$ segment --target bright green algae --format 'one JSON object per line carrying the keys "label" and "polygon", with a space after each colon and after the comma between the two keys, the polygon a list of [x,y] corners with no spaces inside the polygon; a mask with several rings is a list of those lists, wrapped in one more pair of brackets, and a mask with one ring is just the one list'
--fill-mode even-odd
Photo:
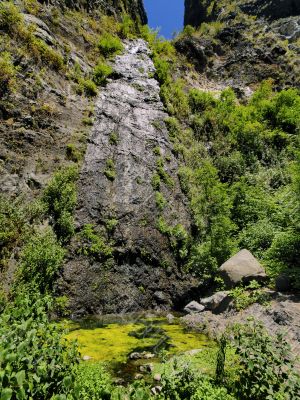
{"label": "bright green algae", "polygon": [[[135,322],[121,323],[109,323],[103,326],[83,327],[82,324],[72,323],[68,323],[68,327],[71,331],[65,336],[70,340],[77,340],[81,355],[91,357],[93,361],[114,362],[126,362],[129,354],[135,351],[145,351],[157,353],[161,350],[165,350],[169,355],[180,354],[196,349],[202,349],[213,346],[212,342],[208,340],[206,336],[195,332],[186,332],[183,326],[180,325],[176,319],[173,323],[169,323],[165,318],[152,318]],[[149,335],[143,335],[143,329],[150,331]],[[142,332],[139,337],[132,336],[138,332]]]}

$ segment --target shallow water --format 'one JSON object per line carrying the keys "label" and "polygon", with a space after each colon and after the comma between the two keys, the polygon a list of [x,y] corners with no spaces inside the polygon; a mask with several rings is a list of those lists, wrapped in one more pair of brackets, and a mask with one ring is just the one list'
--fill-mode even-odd
{"label": "shallow water", "polygon": [[[175,354],[185,354],[191,350],[202,349],[213,346],[213,343],[204,335],[190,331],[186,331],[184,327],[179,324],[179,319],[175,318],[170,322],[165,316],[140,314],[131,314],[127,315],[108,316],[89,318],[74,322],[68,322],[67,325],[69,332],[66,337],[71,340],[77,340],[82,357],[90,357],[90,362],[95,362],[99,361],[107,363],[115,376],[119,376],[126,381],[130,381],[136,373],[140,372],[141,366],[149,363],[154,364],[161,362],[162,358],[168,358]],[[131,360],[129,357],[132,352],[147,352],[152,358],[146,359]]]}

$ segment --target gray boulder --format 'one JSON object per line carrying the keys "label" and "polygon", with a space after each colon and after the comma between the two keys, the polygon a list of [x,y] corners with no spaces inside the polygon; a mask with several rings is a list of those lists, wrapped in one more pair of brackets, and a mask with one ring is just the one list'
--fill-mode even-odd
{"label": "gray boulder", "polygon": [[226,291],[220,291],[209,297],[200,300],[200,304],[204,306],[207,310],[211,310],[211,311],[215,310],[219,308],[224,304],[226,303],[226,304],[230,301],[230,297],[228,292]]}
{"label": "gray boulder", "polygon": [[222,277],[227,288],[231,288],[234,287],[240,283],[248,283],[252,280],[262,281],[266,279],[266,274],[263,268],[255,257],[247,250],[243,249],[227,261],[220,267],[219,272],[220,276]]}
{"label": "gray boulder", "polygon": [[190,314],[199,313],[203,311],[204,311],[205,307],[197,302],[195,301],[191,301],[184,309],[184,311]]}

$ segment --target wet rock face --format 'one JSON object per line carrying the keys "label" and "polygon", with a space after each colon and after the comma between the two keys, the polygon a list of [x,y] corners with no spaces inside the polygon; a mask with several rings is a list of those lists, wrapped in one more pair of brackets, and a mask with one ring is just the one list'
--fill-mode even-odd
{"label": "wet rock face", "polygon": [[134,19],[139,19],[143,24],[147,24],[147,15],[144,7],[143,0],[131,0],[127,1],[117,0],[38,0],[42,3],[51,4],[56,6],[72,8],[77,10],[81,9],[85,9],[89,12],[98,9],[105,12],[110,15],[116,15],[121,13],[125,11]]}
{"label": "wet rock face", "polygon": [[[90,224],[101,229],[112,217],[117,223],[111,238],[114,243],[114,263],[107,269],[99,262],[86,258],[71,261],[65,266],[63,290],[72,298],[74,310],[79,308],[92,312],[121,312],[124,308],[128,311],[156,307],[167,308],[189,292],[197,283],[192,277],[183,275],[177,266],[177,261],[173,256],[168,238],[157,230],[158,219],[161,215],[169,226],[180,224],[188,231],[190,223],[185,198],[181,191],[177,175],[177,162],[172,153],[172,148],[164,122],[168,115],[164,111],[159,95],[159,84],[153,77],[155,71],[146,43],[142,40],[125,41],[125,53],[117,57],[114,64],[115,76],[100,93],[96,106],[96,121],[89,141],[78,189],[78,208],[76,216],[78,231],[85,225]],[[169,180],[169,185],[161,181],[159,192],[165,198],[165,206],[163,210],[157,206],[157,190],[152,185],[153,176],[157,174],[158,160]]]}

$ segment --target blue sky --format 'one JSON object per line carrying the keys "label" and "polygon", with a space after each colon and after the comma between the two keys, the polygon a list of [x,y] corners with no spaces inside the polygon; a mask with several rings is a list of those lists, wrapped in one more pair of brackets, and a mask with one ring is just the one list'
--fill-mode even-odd
{"label": "blue sky", "polygon": [[144,0],[144,4],[147,12],[149,21],[148,22],[150,27],[156,29],[154,28],[160,27],[160,34],[166,38],[171,38],[174,31],[178,31],[182,30],[183,26],[184,10],[184,0]]}

